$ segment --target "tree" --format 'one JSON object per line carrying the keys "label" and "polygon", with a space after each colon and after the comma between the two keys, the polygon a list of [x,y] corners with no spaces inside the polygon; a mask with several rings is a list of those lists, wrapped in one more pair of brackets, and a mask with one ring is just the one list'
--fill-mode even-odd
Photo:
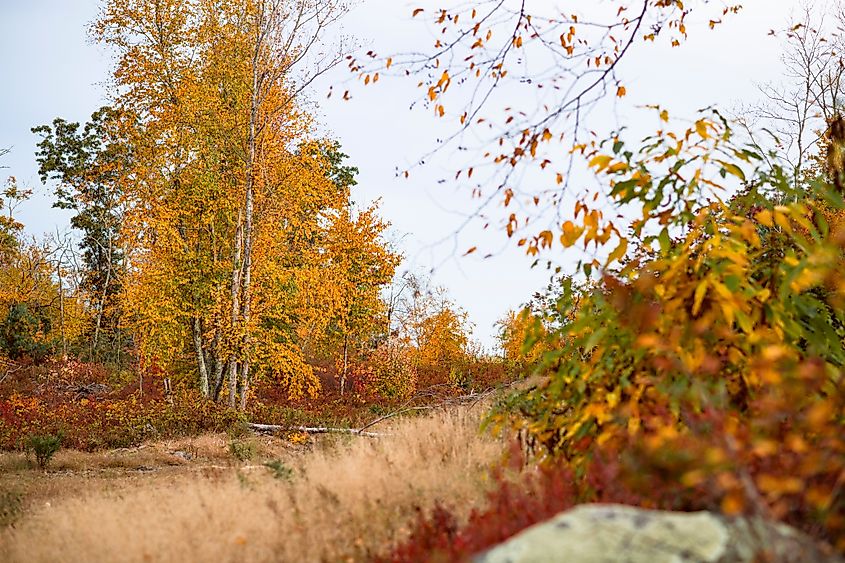
{"label": "tree", "polygon": [[[124,213],[122,194],[123,176],[131,166],[131,151],[120,129],[121,121],[114,108],[104,107],[94,113],[84,127],[57,117],[51,125],[42,125],[31,130],[41,137],[36,155],[42,182],[57,181],[54,207],[73,210],[75,214],[71,219],[71,226],[83,233],[79,243],[83,267],[81,289],[86,293],[93,316],[89,353],[94,358],[98,358],[108,349],[110,358],[118,357],[126,343],[121,331],[120,307],[118,300],[121,290],[121,280],[125,266],[124,255],[119,239]],[[110,346],[104,347],[101,335],[105,332],[110,338]]]}
{"label": "tree", "polygon": [[54,266],[58,249],[51,246],[47,240],[42,243],[26,240],[23,235],[23,226],[14,216],[16,209],[30,197],[32,191],[20,188],[14,178],[10,178],[0,198],[0,206],[5,207],[5,214],[0,217],[0,319],[0,348],[12,359],[28,359],[39,362],[45,359],[54,349],[59,339],[63,344],[78,337],[83,314],[72,288],[61,285]]}
{"label": "tree", "polygon": [[[127,205],[124,238],[132,244],[125,292],[146,360],[175,373],[190,348],[200,393],[216,399],[226,384],[229,405],[245,407],[252,379],[259,374],[284,384],[292,396],[315,391],[318,381],[305,361],[304,346],[331,323],[332,316],[343,331],[357,330],[356,310],[380,285],[378,279],[362,281],[365,275],[386,276],[392,260],[377,241],[383,227],[371,209],[354,216],[348,211],[352,169],[341,165],[338,147],[309,138],[312,120],[296,103],[301,92],[311,81],[341,60],[333,50],[317,53],[325,28],[343,12],[343,7],[328,0],[233,0],[224,2],[112,0],[94,27],[96,37],[118,50],[117,107],[139,124],[133,142],[134,165],[124,188]],[[339,288],[324,283],[326,270]],[[337,239],[344,228],[353,240]]]}
{"label": "tree", "polygon": [[358,169],[344,164],[346,157],[337,143],[330,143],[324,148],[329,170],[327,175],[348,203],[326,215],[329,225],[324,235],[322,265],[326,282],[323,286],[325,293],[323,302],[330,305],[330,313],[323,317],[326,326],[312,327],[313,338],[320,341],[320,346],[327,349],[338,369],[341,394],[345,391],[350,363],[372,348],[387,336],[384,329],[387,307],[381,297],[381,291],[392,279],[401,257],[389,249],[383,238],[384,232],[389,225],[378,216],[378,203],[356,211],[350,198],[352,188],[356,185]]}
{"label": "tree", "polygon": [[[783,75],[780,81],[759,86],[764,99],[762,103],[747,110],[743,118],[749,131],[765,127],[776,136],[775,140],[782,148],[793,167],[796,187],[802,180],[802,176],[819,153],[819,142],[824,140],[820,133],[841,112],[845,73],[842,53],[845,43],[841,30],[845,17],[845,12],[816,14],[811,3],[805,3],[802,7],[799,20],[791,23],[787,29],[781,32],[784,44],[781,58]],[[834,30],[830,30],[829,19],[834,19],[839,26]]]}
{"label": "tree", "polygon": [[336,293],[335,312],[330,320],[327,332],[330,340],[339,341],[335,346],[339,353],[341,394],[345,389],[351,353],[359,352],[373,347],[377,340],[383,340],[386,312],[386,306],[380,296],[381,291],[392,279],[400,258],[386,247],[381,237],[386,225],[377,215],[378,208],[374,206],[355,213],[347,207],[337,213],[329,230],[326,246],[329,264],[329,279]]}
{"label": "tree", "polygon": [[470,337],[470,328],[467,317],[467,313],[449,298],[445,287],[430,287],[428,280],[407,272],[400,277],[396,303],[393,308],[393,342],[401,346],[410,347],[413,351],[413,357],[419,367],[431,369],[447,369],[466,358]]}

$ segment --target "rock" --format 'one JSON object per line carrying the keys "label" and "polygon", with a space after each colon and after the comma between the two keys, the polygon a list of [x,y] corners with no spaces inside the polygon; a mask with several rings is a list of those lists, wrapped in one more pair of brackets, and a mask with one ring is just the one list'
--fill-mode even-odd
{"label": "rock", "polygon": [[190,461],[194,459],[194,455],[190,452],[179,450],[169,451],[169,453],[174,456],[180,458],[186,461]]}
{"label": "rock", "polygon": [[[626,506],[592,504],[580,506],[527,529],[475,559],[475,563],[609,563],[613,562],[646,563],[679,563],[683,562],[714,563],[765,561],[790,562],[843,561],[826,552],[809,537],[789,526],[742,518],[730,519],[707,512],[688,513],[652,511]],[[770,559],[756,559],[763,553],[769,554]]]}

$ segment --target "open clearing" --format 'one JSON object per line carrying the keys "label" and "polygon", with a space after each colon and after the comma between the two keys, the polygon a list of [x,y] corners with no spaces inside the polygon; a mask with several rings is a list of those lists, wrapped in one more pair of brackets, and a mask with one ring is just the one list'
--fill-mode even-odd
{"label": "open clearing", "polygon": [[380,429],[386,436],[375,438],[326,436],[297,445],[298,437],[247,436],[234,439],[240,452],[252,453],[250,461],[238,462],[231,451],[232,438],[224,434],[149,443],[137,448],[96,453],[60,451],[46,472],[33,469],[22,454],[0,454],[0,488],[4,501],[4,516],[10,523],[0,536],[0,559],[7,561],[81,561],[104,560],[135,561],[277,561],[366,560],[384,549],[404,537],[420,510],[440,501],[464,514],[483,501],[490,466],[502,457],[502,442],[478,432],[481,409],[475,407],[397,421]]}

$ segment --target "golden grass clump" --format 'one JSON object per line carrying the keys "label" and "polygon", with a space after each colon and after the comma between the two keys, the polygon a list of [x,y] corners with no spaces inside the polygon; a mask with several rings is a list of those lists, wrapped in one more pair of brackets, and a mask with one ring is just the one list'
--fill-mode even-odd
{"label": "golden grass clump", "polygon": [[351,438],[304,455],[289,454],[280,460],[294,470],[290,479],[277,479],[264,465],[230,466],[189,464],[181,467],[171,478],[140,481],[132,488],[96,489],[34,509],[0,537],[0,559],[8,561],[257,561],[313,561],[362,560],[405,537],[419,509],[429,509],[437,499],[464,513],[483,499],[488,467],[499,459],[503,450],[501,441],[479,433],[479,410],[453,410],[395,423],[380,430],[388,435],[377,439]]}

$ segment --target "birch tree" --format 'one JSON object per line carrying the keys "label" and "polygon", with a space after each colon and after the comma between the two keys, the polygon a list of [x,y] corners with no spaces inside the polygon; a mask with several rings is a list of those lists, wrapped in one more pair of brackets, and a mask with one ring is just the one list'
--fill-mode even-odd
{"label": "birch tree", "polygon": [[124,242],[130,249],[126,293],[145,360],[176,374],[190,349],[199,392],[210,398],[225,397],[229,405],[245,408],[254,376],[261,374],[281,383],[294,396],[317,390],[318,382],[304,356],[301,328],[304,319],[320,315],[323,328],[335,309],[322,293],[328,231],[349,204],[349,190],[338,187],[325,143],[312,138],[313,118],[302,109],[301,97],[311,83],[341,60],[341,50],[324,45],[324,32],[346,9],[332,0],[212,0],[174,1],[109,0],[94,28],[94,35],[118,51],[118,63],[114,74],[116,105],[140,124],[135,142],[136,164],[126,179]]}

